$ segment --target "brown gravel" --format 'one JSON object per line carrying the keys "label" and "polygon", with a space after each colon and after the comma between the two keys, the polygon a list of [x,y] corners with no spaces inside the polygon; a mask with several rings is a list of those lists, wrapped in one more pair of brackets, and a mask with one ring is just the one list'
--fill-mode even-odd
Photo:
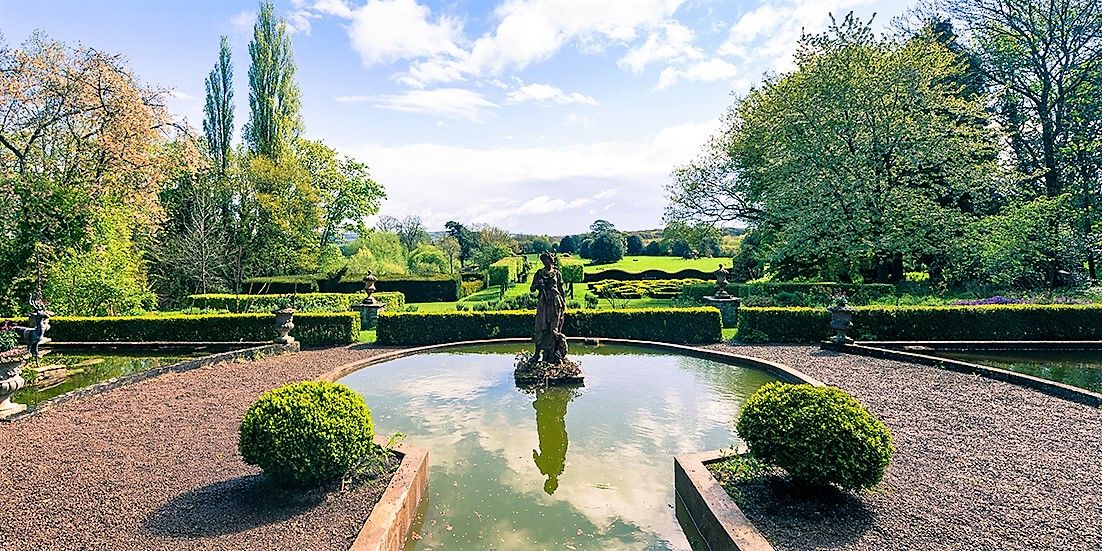
{"label": "brown gravel", "polygon": [[21,421],[0,424],[0,456],[4,462],[0,485],[0,537],[3,549],[68,550],[286,549],[307,550],[347,549],[388,481],[381,479],[342,493],[293,496],[269,486],[256,468],[244,465],[237,452],[237,427],[248,406],[264,391],[286,383],[313,378],[338,365],[379,352],[365,349],[335,348],[266,358],[259,361],[223,364],[180,373],[170,373],[94,396],[67,402]]}
{"label": "brown gravel", "polygon": [[1102,550],[1102,409],[1088,407],[1009,384],[928,367],[822,351],[812,347],[759,347],[718,345],[721,349],[781,362],[853,394],[891,428],[897,450],[880,487],[856,496],[838,495],[812,505],[783,486],[762,485],[757,492],[743,492],[743,511],[778,549],[915,550]]}

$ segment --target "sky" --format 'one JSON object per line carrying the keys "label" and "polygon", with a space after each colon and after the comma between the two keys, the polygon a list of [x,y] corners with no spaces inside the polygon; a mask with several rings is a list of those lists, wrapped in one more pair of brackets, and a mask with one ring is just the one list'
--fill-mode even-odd
{"label": "sky", "polygon": [[[431,231],[442,230],[446,221],[496,225],[512,232],[559,235],[584,232],[592,221],[603,218],[626,230],[660,228],[671,171],[696,156],[734,100],[767,74],[788,71],[801,32],[823,32],[834,13],[839,19],[850,11],[882,30],[911,6],[910,0],[504,0],[495,2],[404,0],[277,0],[274,7],[290,28],[306,135],[366,163],[388,194],[379,215],[419,215]],[[258,2],[230,0],[0,0],[0,31],[8,45],[17,45],[39,30],[53,39],[121,54],[144,83],[172,90],[168,105],[173,115],[201,129],[205,79],[217,60],[219,36],[228,36],[234,62],[235,122],[240,129],[247,117],[248,46]]]}

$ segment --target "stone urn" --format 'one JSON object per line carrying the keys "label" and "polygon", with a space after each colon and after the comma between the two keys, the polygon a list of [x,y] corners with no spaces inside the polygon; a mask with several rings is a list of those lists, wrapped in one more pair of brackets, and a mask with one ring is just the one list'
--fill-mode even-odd
{"label": "stone urn", "polygon": [[290,331],[295,327],[293,323],[293,316],[295,312],[294,308],[289,307],[285,307],[271,312],[275,315],[275,329],[278,335],[274,342],[282,344],[290,344],[295,342],[295,339],[289,335]]}
{"label": "stone urn", "polygon": [[368,271],[367,275],[363,278],[364,288],[363,292],[366,293],[366,297],[363,299],[362,304],[367,305],[373,305],[378,303],[372,295],[376,292],[376,288],[375,284],[378,279],[371,271]]}
{"label": "stone urn", "polygon": [[835,304],[827,308],[831,315],[830,327],[835,331],[835,335],[830,338],[830,341],[835,344],[850,344],[854,342],[852,338],[848,337],[847,333],[853,326],[852,320],[855,310],[848,305],[848,301],[845,296],[841,296],[836,299]]}
{"label": "stone urn", "polygon": [[26,410],[27,406],[12,402],[11,398],[16,392],[24,387],[26,383],[21,375],[23,363],[30,357],[24,350],[12,350],[0,353],[0,419],[8,417]]}

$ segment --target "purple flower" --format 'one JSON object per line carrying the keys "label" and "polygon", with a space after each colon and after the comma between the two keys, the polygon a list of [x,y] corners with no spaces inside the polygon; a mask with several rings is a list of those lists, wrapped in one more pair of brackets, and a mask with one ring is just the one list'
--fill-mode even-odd
{"label": "purple flower", "polygon": [[1025,302],[1024,300],[1000,296],[995,296],[984,299],[970,300],[959,300],[951,303],[956,306],[970,306],[993,305],[1016,304],[1021,304]]}

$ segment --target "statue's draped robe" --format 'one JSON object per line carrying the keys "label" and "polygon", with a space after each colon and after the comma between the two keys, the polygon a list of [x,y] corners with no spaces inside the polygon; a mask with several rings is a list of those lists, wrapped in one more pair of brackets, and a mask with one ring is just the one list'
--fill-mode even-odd
{"label": "statue's draped robe", "polygon": [[537,344],[548,343],[553,347],[555,333],[561,333],[562,329],[565,309],[565,302],[562,281],[560,271],[553,269],[541,268],[534,276],[531,290],[539,292],[539,300],[536,311],[534,340]]}

